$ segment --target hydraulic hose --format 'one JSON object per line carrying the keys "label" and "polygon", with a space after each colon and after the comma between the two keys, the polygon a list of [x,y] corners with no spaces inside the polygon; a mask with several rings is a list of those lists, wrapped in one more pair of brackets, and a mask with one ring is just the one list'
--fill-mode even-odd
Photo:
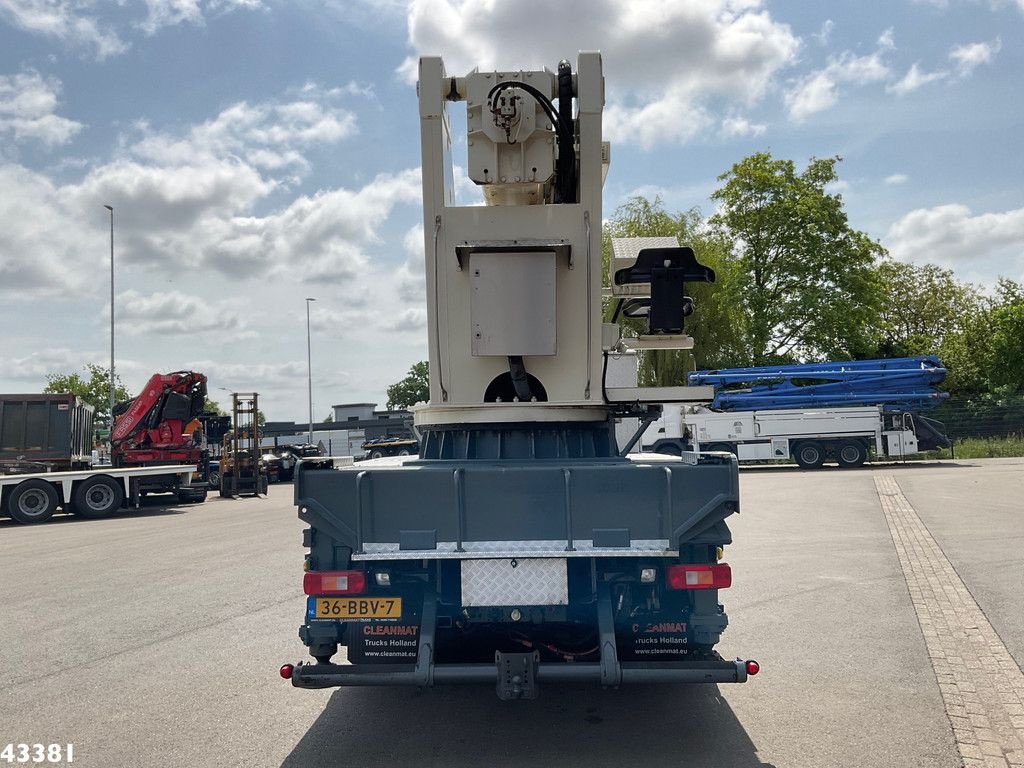
{"label": "hydraulic hose", "polygon": [[563,59],[558,66],[557,80],[558,88],[558,118],[557,131],[558,155],[556,167],[559,203],[576,203],[576,163],[574,139],[572,101],[573,95],[571,64]]}
{"label": "hydraulic hose", "polygon": [[532,400],[532,395],[527,374],[522,356],[517,355],[508,357],[509,363],[510,375],[517,398],[522,402],[528,402]]}

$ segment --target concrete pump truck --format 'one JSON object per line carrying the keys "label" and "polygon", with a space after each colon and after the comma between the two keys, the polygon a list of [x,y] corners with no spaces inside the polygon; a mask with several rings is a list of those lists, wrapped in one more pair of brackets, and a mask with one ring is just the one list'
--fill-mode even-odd
{"label": "concrete pump truck", "polygon": [[[294,497],[305,529],[304,620],[298,634],[316,663],[283,664],[279,673],[297,687],[490,684],[502,699],[533,699],[542,685],[587,681],[607,687],[639,683],[741,683],[760,669],[754,660],[725,659],[714,649],[728,623],[719,592],[731,585],[731,569],[721,558],[732,538],[726,520],[739,510],[737,460],[725,454],[631,455],[615,441],[616,417],[651,422],[663,403],[710,402],[711,387],[615,388],[606,380],[607,357],[624,346],[617,325],[602,323],[601,193],[610,150],[602,138],[604,83],[600,53],[580,53],[575,71],[565,60],[553,71],[472,72],[464,77],[447,74],[439,57],[420,59],[418,92],[421,133],[430,384],[430,402],[413,409],[420,442],[418,455],[298,469]],[[685,348],[693,343],[683,330],[683,317],[694,310],[684,285],[715,278],[686,247],[648,247],[641,242],[629,260],[615,259],[610,299],[649,319],[648,334],[628,340],[630,348]],[[458,206],[454,196],[448,107],[465,103],[469,176],[481,187],[486,206]]]}

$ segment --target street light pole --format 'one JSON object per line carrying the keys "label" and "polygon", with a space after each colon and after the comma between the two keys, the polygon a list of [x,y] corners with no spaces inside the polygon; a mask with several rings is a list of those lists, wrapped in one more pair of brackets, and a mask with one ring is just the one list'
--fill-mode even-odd
{"label": "street light pole", "polygon": [[109,427],[112,436],[113,431],[115,396],[114,329],[114,213],[112,205],[103,205],[109,211],[110,219],[110,351],[109,392]]}
{"label": "street light pole", "polygon": [[316,301],[316,299],[307,297],[305,300],[306,304],[307,320],[307,349],[308,383],[309,414],[308,437],[309,444],[312,444],[313,438],[313,409],[312,386],[311,361],[311,344],[310,321],[310,302]]}

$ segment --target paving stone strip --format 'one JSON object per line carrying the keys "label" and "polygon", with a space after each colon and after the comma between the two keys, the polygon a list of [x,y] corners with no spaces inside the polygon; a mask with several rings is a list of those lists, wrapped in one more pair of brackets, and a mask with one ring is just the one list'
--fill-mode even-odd
{"label": "paving stone strip", "polygon": [[891,475],[875,474],[875,485],[900,561],[944,703],[965,768],[1004,768],[1008,766],[1024,766],[1024,675],[972,596]]}

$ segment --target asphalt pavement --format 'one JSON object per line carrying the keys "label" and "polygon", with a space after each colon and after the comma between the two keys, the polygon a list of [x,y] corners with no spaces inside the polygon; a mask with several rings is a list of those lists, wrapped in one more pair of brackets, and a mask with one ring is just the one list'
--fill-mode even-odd
{"label": "asphalt pavement", "polygon": [[605,691],[590,687],[543,688],[537,702],[500,703],[490,688],[296,690],[276,675],[281,663],[305,658],[296,630],[303,614],[301,523],[296,519],[289,485],[273,486],[268,499],[218,499],[199,505],[153,506],[109,520],[56,519],[42,526],[25,527],[0,519],[0,749],[7,743],[74,743],[75,765],[94,766],[537,765],[582,766],[958,766],[961,758],[873,479],[879,471],[892,474],[1019,665],[1024,661],[1024,567],[1020,495],[1024,482],[1024,460],[928,463],[857,470],[752,469],[742,472],[742,512],[731,520],[735,543],[726,550],[735,585],[720,594],[732,620],[719,651],[760,661],[763,672],[745,685],[647,687]]}

